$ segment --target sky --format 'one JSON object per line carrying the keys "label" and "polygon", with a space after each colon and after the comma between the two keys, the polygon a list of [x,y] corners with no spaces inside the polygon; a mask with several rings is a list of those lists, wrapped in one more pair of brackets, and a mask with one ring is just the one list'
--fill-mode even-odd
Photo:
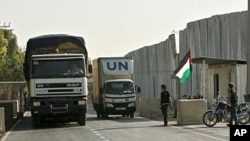
{"label": "sky", "polygon": [[187,23],[217,15],[245,11],[248,9],[248,0],[0,0],[0,26],[10,23],[10,27],[7,29],[12,29],[17,38],[18,46],[24,49],[29,38],[46,34],[67,34],[81,36],[84,38],[90,58],[105,57],[123,56],[130,52],[146,46],[151,46],[167,39],[170,34],[179,34],[177,32],[186,28]]}

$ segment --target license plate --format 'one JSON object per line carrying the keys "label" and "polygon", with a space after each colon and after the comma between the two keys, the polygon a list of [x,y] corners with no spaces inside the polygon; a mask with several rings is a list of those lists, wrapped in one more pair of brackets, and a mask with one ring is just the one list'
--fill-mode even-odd
{"label": "license plate", "polygon": [[126,110],[126,108],[124,107],[118,107],[120,108],[116,108],[116,110]]}

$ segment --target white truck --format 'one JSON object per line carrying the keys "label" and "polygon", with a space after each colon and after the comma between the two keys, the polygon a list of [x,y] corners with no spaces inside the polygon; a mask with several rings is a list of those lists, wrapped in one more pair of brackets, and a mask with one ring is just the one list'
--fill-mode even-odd
{"label": "white truck", "polygon": [[[63,34],[53,34],[49,35],[44,35],[31,38],[28,40],[23,67],[24,74],[29,92],[31,109],[32,123],[34,127],[39,127],[43,122],[48,121],[77,122],[81,125],[85,125],[86,121],[87,96],[88,92],[87,85],[87,73],[91,73],[91,69],[87,69],[88,55],[84,40],[82,37]],[[72,68],[74,66],[79,67],[75,73]]]}
{"label": "white truck", "polygon": [[[93,60],[93,89],[92,102],[98,118],[108,118],[109,115],[116,115],[129,116],[134,119],[134,114],[136,110],[136,94],[135,85],[133,81],[133,57],[101,57]],[[138,92],[140,91],[138,87]]]}

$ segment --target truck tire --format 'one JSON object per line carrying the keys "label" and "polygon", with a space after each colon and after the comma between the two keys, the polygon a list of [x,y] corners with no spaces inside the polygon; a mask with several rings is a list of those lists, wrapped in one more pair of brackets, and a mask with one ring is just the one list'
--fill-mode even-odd
{"label": "truck tire", "polygon": [[81,126],[85,126],[86,122],[86,113],[82,112],[80,112],[79,117],[79,121],[78,122]]}
{"label": "truck tire", "polygon": [[39,128],[41,125],[40,117],[36,116],[32,117],[32,126],[35,128]]}
{"label": "truck tire", "polygon": [[100,118],[101,116],[100,112],[97,112],[97,118]]}
{"label": "truck tire", "polygon": [[102,118],[107,119],[108,119],[108,115],[106,111],[104,109],[102,113]]}

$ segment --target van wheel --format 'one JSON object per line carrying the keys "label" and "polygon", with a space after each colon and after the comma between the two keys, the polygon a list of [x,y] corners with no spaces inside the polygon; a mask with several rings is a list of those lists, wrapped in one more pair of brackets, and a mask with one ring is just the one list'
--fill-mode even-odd
{"label": "van wheel", "polygon": [[78,123],[82,126],[84,126],[86,123],[86,113],[82,112],[79,114],[79,119]]}
{"label": "van wheel", "polygon": [[134,118],[134,112],[133,112],[131,113],[130,114],[130,118]]}
{"label": "van wheel", "polygon": [[101,112],[98,110],[96,110],[96,114],[97,118],[100,118],[101,116]]}

